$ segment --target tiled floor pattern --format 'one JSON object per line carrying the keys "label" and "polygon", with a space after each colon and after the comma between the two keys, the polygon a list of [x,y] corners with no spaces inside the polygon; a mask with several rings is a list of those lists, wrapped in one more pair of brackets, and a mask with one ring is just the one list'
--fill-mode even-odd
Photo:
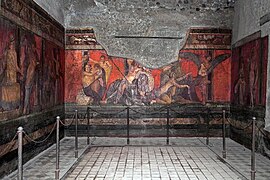
{"label": "tiled floor pattern", "polygon": [[[120,146],[127,145],[127,139],[125,138],[117,138],[103,137],[100,137],[96,138],[92,138],[93,143],[92,144],[92,145],[97,146]],[[150,146],[165,146],[166,144],[166,138],[130,138],[130,145]],[[205,146],[201,141],[200,139],[195,137],[196,138],[190,137],[192,138],[181,138],[171,137],[169,140],[169,144],[173,146]]]}
{"label": "tiled floor pattern", "polygon": [[[23,179],[28,180],[50,180],[55,179],[56,156],[56,146],[54,145],[48,149],[43,152],[33,159],[24,165],[23,170]],[[62,177],[71,167],[76,161],[74,150],[75,144],[74,146],[75,142],[74,138],[65,138],[60,141],[60,177]],[[78,154],[80,157],[85,150],[86,150],[87,146],[86,138],[79,138],[78,143]],[[15,172],[9,175],[8,177],[4,178],[4,180],[17,180],[17,171],[15,171]]]}
{"label": "tiled floor pattern", "polygon": [[[227,146],[226,147],[227,153],[226,162],[228,162],[231,166],[242,174],[249,179],[250,179],[251,175],[250,176],[251,160],[251,151],[243,146],[240,145],[234,141],[230,139],[226,139]],[[256,153],[256,180],[270,180],[270,160],[262,155]],[[210,140],[209,147],[215,152],[221,156],[222,156],[222,139],[220,138],[211,138]],[[201,141],[205,143],[205,140]]]}
{"label": "tiled floor pattern", "polygon": [[216,179],[220,180],[225,179],[229,180],[236,179],[240,179],[240,175],[231,170],[227,165],[218,160],[215,154],[207,147],[189,147],[151,146],[147,147],[131,146],[126,146],[124,147],[93,147],[83,156],[81,160],[74,169],[65,179],[69,180],[78,179],[97,179],[95,180],[104,179],[108,180],[113,179],[138,180],[142,179],[145,180],[150,179],[154,180],[163,179],[175,179],[197,180]]}
{"label": "tiled floor pattern", "polygon": [[[170,146],[166,146],[166,138],[130,138],[130,146],[126,146],[126,138],[99,138],[91,138],[92,143],[92,147],[87,149],[85,153],[73,167],[64,179],[130,179],[191,179],[217,179],[250,179],[250,151],[232,140],[227,139],[227,157],[226,162],[217,157],[222,155],[222,138],[210,138],[209,142],[209,146],[205,146],[206,138],[170,138]],[[53,146],[39,155],[24,166],[24,179],[42,179],[40,180],[54,179],[55,167],[55,146]],[[60,176],[63,176],[76,161],[74,157],[74,138],[65,138],[61,141],[60,158]],[[270,160],[256,153],[256,180],[270,180]],[[85,138],[79,138],[79,156],[87,147]],[[16,172],[4,179],[16,179]]]}

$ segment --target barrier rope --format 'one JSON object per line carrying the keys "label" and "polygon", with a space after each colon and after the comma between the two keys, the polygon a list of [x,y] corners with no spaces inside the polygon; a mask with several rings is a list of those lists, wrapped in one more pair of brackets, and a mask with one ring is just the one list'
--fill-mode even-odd
{"label": "barrier rope", "polygon": [[157,112],[143,113],[138,111],[131,108],[130,109],[130,110],[136,113],[143,115],[151,115],[160,114],[161,111]]}
{"label": "barrier rope", "polygon": [[73,120],[68,124],[66,124],[61,120],[59,121],[61,125],[62,124],[64,127],[68,127],[72,125],[75,119],[71,119]]}
{"label": "barrier rope", "polygon": [[[68,114],[68,115],[66,115],[67,116],[66,118],[68,119],[74,119],[75,118],[75,112],[72,117],[71,117],[71,115]],[[71,117],[71,118],[70,117]]]}
{"label": "barrier rope", "polygon": [[168,109],[170,110],[178,115],[180,115],[182,114],[170,108]]}
{"label": "barrier rope", "polygon": [[[85,114],[81,114],[82,117],[77,119],[80,121],[88,120],[87,119],[87,111]],[[89,118],[90,120],[90,117]]]}
{"label": "barrier rope", "polygon": [[[72,120],[69,124],[65,124],[60,118],[60,122],[59,120],[60,124],[61,124],[65,127],[68,127],[72,125],[75,119],[76,113],[76,111],[73,115]],[[77,115],[79,116],[79,114]],[[78,118],[79,118],[80,117],[78,117]]]}
{"label": "barrier rope", "polygon": [[[243,130],[247,129],[248,128],[252,125],[252,121],[250,122],[249,123],[249,124],[243,127],[237,127],[238,129]],[[227,122],[229,122],[230,125],[235,126],[229,119],[230,118],[226,118]]]}
{"label": "barrier rope", "polygon": [[89,107],[90,110],[98,114],[106,116],[107,115],[116,115],[121,113],[125,111],[127,108],[123,108],[125,109],[119,111],[115,113],[102,113]]}
{"label": "barrier rope", "polygon": [[138,119],[131,117],[128,118],[135,121]]}
{"label": "barrier rope", "polygon": [[6,151],[9,151],[13,148],[16,143],[16,141],[14,141],[18,134],[18,131],[14,136],[10,142],[12,142],[12,144],[9,144],[4,148],[5,149],[0,152],[0,156],[2,156],[8,152]]}
{"label": "barrier rope", "polygon": [[263,136],[268,138],[268,135],[262,130],[262,126],[260,127],[259,128],[256,124],[256,127]]}
{"label": "barrier rope", "polygon": [[[222,113],[220,118],[217,119],[217,121],[219,121],[223,119],[223,113]],[[212,113],[209,113],[209,114],[213,120],[215,118]],[[226,117],[225,118],[226,120]]]}
{"label": "barrier rope", "polygon": [[23,133],[24,133],[27,140],[31,142],[33,142],[37,144],[39,144],[43,143],[48,140],[48,139],[51,135],[55,129],[56,127],[56,123],[55,121],[54,125],[49,134],[46,138],[40,141],[37,141],[30,137],[31,136],[26,133],[28,132],[23,131]]}
{"label": "barrier rope", "polygon": [[90,141],[90,145],[94,145],[92,144],[96,141],[96,137],[92,137],[91,139],[93,140]]}
{"label": "barrier rope", "polygon": [[[169,107],[170,110],[175,113],[179,115],[180,115],[182,114]],[[211,117],[212,119],[216,118],[210,113],[208,113]],[[223,114],[221,117],[216,120],[219,121],[223,119]],[[205,110],[210,111],[208,107],[207,109],[202,111],[204,114],[205,112],[207,111]],[[201,124],[197,122],[196,122],[196,124]],[[209,120],[209,122],[210,122],[210,121]]]}

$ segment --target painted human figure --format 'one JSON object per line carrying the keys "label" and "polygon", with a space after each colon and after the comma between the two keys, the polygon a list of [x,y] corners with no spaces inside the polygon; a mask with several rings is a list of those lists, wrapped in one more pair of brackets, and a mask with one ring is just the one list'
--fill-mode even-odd
{"label": "painted human figure", "polygon": [[108,80],[111,74],[112,68],[112,66],[109,61],[104,58],[106,57],[102,55],[100,58],[100,61],[96,61],[90,58],[89,57],[90,62],[94,62],[95,64],[99,64],[101,68],[103,68],[105,72],[106,78],[106,85],[108,82]]}
{"label": "painted human figure", "polygon": [[208,79],[208,76],[207,71],[209,67],[210,66],[209,61],[211,58],[209,55],[206,57],[206,61],[201,63],[198,73],[198,82],[199,82],[198,86],[200,90],[202,98],[202,103],[205,104],[206,102],[207,86],[210,82]]}
{"label": "painted human figure", "polygon": [[252,49],[250,58],[248,58],[249,68],[249,85],[250,101],[250,106],[253,107],[254,107],[255,101],[255,96],[256,90],[258,79],[258,70],[257,65],[254,49]]}
{"label": "painted human figure", "polygon": [[157,90],[155,92],[156,99],[151,102],[151,103],[155,103],[156,102],[160,104],[171,104],[173,101],[173,97],[175,94],[177,88],[182,89],[182,88],[186,88],[187,89],[189,96],[190,94],[190,89],[189,85],[184,84],[180,84],[176,82],[179,81],[180,81],[186,78],[191,75],[189,73],[183,76],[176,79],[175,80],[175,75],[172,73],[169,80]]}
{"label": "painted human figure", "polygon": [[17,60],[17,54],[15,48],[15,40],[13,35],[10,36],[10,41],[8,45],[8,48],[5,55],[6,61],[6,73],[5,84],[11,85],[12,84],[17,83],[17,73],[23,74],[20,68],[18,67]]}
{"label": "painted human figure", "polygon": [[29,64],[27,68],[26,76],[25,87],[25,94],[24,103],[23,114],[29,114],[30,109],[29,104],[30,100],[30,96],[32,89],[33,86],[35,82],[35,78],[36,67],[39,63],[39,60],[35,43],[33,41],[31,45],[27,50],[29,60]]}
{"label": "painted human figure", "polygon": [[83,78],[84,88],[83,88],[85,95],[89,96],[89,97],[93,98],[93,103],[99,104],[103,97],[106,87],[105,80],[106,82],[105,76],[105,72],[103,68],[98,64],[94,64],[93,68],[91,69],[86,64],[85,71],[83,74]]}
{"label": "painted human figure", "polygon": [[1,86],[1,110],[10,110],[18,108],[20,103],[20,85],[17,81],[17,73],[22,74],[22,72],[18,65],[17,60],[17,53],[15,47],[15,39],[12,33],[9,37],[9,41],[3,55],[1,62],[1,66],[0,71],[2,88]]}
{"label": "painted human figure", "polygon": [[130,62],[128,74],[122,79],[117,90],[116,94],[116,98],[114,102],[114,104],[115,104],[119,103],[120,99],[123,95],[126,89],[127,88],[131,85],[132,85],[133,80],[136,78],[136,74],[143,69],[133,60],[127,60]]}
{"label": "painted human figure", "polygon": [[149,69],[143,68],[142,69],[142,70],[137,73],[134,80],[133,80],[131,85],[129,86],[128,90],[131,94],[131,98],[130,96],[131,101],[126,101],[126,103],[128,102],[140,105],[144,105],[150,103],[152,99],[152,91],[154,87],[154,79]]}
{"label": "painted human figure", "polygon": [[245,98],[246,84],[244,74],[244,65],[242,61],[239,73],[239,78],[235,85],[234,90],[234,94],[238,96],[238,102],[240,105],[244,105],[245,103]]}
{"label": "painted human figure", "polygon": [[86,64],[84,68],[82,81],[83,83],[83,87],[85,88],[91,85],[91,84],[95,79],[95,77],[91,67],[91,65],[87,64]]}
{"label": "painted human figure", "polygon": [[60,64],[59,51],[58,49],[54,49],[53,54],[52,53],[53,60],[55,71],[55,88],[54,99],[54,103],[55,105],[58,104],[59,98],[61,78],[61,69]]}
{"label": "painted human figure", "polygon": [[184,75],[182,71],[178,61],[175,62],[162,68],[160,88],[156,90],[155,89],[155,93],[156,99],[152,100],[152,104],[156,102],[160,104],[170,104],[175,101],[180,102],[186,102],[190,101],[186,99],[181,96],[183,94],[178,94],[178,90],[181,89],[186,89],[188,94],[188,98],[191,99],[190,94],[190,86],[183,82],[181,82],[191,75],[189,73]]}

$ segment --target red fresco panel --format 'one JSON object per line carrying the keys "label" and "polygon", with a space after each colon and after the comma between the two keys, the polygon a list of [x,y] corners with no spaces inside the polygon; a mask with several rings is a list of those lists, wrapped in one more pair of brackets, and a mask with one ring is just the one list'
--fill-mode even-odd
{"label": "red fresco panel", "polygon": [[[231,51],[218,51],[214,54],[212,50],[182,50],[181,52],[191,53],[189,57],[197,57],[194,59],[179,59],[180,72],[174,63],[172,66],[164,66],[167,68],[151,69],[145,68],[140,65],[132,64],[133,60],[126,59],[118,57],[112,57],[108,56],[105,50],[71,51],[70,50],[66,52],[66,79],[65,102],[76,102],[76,98],[79,92],[83,92],[80,97],[88,101],[78,101],[80,103],[114,103],[125,103],[131,99],[131,103],[162,103],[169,104],[172,102],[178,103],[203,102],[206,96],[205,83],[207,76],[202,75],[202,66],[204,65],[210,68],[207,64],[211,64],[211,60],[205,58],[210,52],[213,57],[223,54],[229,54]],[[222,77],[222,71],[228,67],[226,76],[230,75],[229,69],[230,67],[230,58],[216,66],[212,72],[217,74],[212,81],[212,86],[216,86],[220,79],[224,82],[223,86],[219,89],[215,87],[212,96],[214,97],[214,101],[223,102],[229,101],[230,95],[230,77]],[[82,75],[82,67],[85,63],[89,64],[91,69],[97,64],[105,67],[102,67],[102,73],[106,77],[99,76],[99,86],[103,89],[92,89],[95,88],[93,84],[83,87],[82,84],[82,78],[88,76],[86,72]],[[174,85],[169,81],[171,72],[178,77],[177,81],[178,85]],[[69,70],[72,66],[76,66],[76,75],[71,75],[73,70]],[[125,84],[125,78],[133,78],[131,84]],[[106,62],[107,66],[109,66],[110,71],[108,71],[102,62]],[[149,93],[144,95],[138,94],[137,90],[141,93],[150,91]],[[77,76],[76,80],[70,81],[70,78]],[[95,69],[89,70],[89,75],[95,71]],[[163,79],[163,88],[161,88],[161,76]],[[139,71],[132,75],[134,68]],[[131,91],[125,88],[136,88]],[[85,98],[91,97],[90,102]],[[189,89],[186,87],[190,87],[190,96],[188,93]],[[142,82],[143,78],[149,79]],[[134,92],[133,96],[129,93]],[[121,97],[119,100],[117,96]],[[104,87],[104,82],[106,83]]]}
{"label": "red fresco panel", "polygon": [[37,60],[40,61],[37,63],[40,63],[36,66],[35,75],[37,77],[34,77],[35,82],[34,83],[36,84],[33,84],[31,93],[30,98],[30,107],[33,107],[39,105],[38,102],[39,100],[37,99],[41,98],[38,89],[40,88],[39,85],[39,79],[38,77],[42,75],[38,73],[38,68],[40,71],[41,65],[42,43],[42,38],[38,36],[34,35],[34,39],[36,47],[36,51],[38,58]]}
{"label": "red fresco panel", "polygon": [[262,94],[261,98],[262,100],[261,104],[265,106],[266,104],[266,98],[267,82],[267,72],[268,56],[268,38],[269,40],[268,36],[267,36],[262,39],[263,43],[262,52],[263,53],[262,56],[262,85],[261,96]]}
{"label": "red fresco panel", "polygon": [[[234,49],[232,59],[232,91],[231,96],[232,94],[231,100],[233,104],[237,104],[244,105],[252,107],[261,104],[265,105],[265,96],[266,90],[266,81],[267,73],[265,67],[267,67],[267,48],[263,48],[263,53],[261,56],[261,38],[254,40]],[[268,42],[266,41],[262,43],[267,47]],[[262,98],[262,102],[260,102],[260,94]],[[261,58],[263,62],[261,64]],[[259,88],[261,83],[261,89]]]}
{"label": "red fresco panel", "polygon": [[79,50],[66,50],[65,55],[65,98],[65,102],[76,102],[76,96],[80,89],[81,91],[82,87],[82,52]]}
{"label": "red fresco panel", "polygon": [[232,54],[231,71],[231,101],[233,104],[237,104],[238,95],[237,91],[238,93],[238,87],[237,89],[236,85],[239,79],[239,67],[240,69],[239,64],[240,64],[239,61],[240,56],[239,52],[239,48],[236,48],[232,50]]}
{"label": "red fresco panel", "polygon": [[60,92],[59,99],[60,104],[63,104],[64,102],[64,92],[65,86],[64,88],[65,84],[64,86],[65,81],[64,83],[65,71],[65,50],[64,48],[60,48],[60,70],[59,68],[60,72],[60,85],[59,85],[60,87],[59,94]]}
{"label": "red fresco panel", "polygon": [[160,69],[155,69],[151,70],[151,73],[154,79],[154,88],[156,89],[160,87],[160,78],[162,70]]}
{"label": "red fresco panel", "polygon": [[[218,102],[228,102],[230,101],[231,79],[230,80],[231,74],[230,70],[231,68],[231,58],[227,58],[227,59],[216,66],[213,71],[212,80],[212,87],[213,93],[212,98],[213,96],[213,101]],[[232,52],[229,50],[215,50],[214,53],[214,57],[224,54]]]}
{"label": "red fresco panel", "polygon": [[[259,94],[259,72],[260,52],[260,38],[256,40],[252,41],[242,46],[241,55],[244,58],[245,75],[246,88],[247,92],[246,94],[247,96],[246,105],[253,106],[258,104]],[[252,51],[254,54],[254,56],[252,56]],[[253,97],[253,103],[252,100],[252,95]]]}
{"label": "red fresco panel", "polygon": [[[199,68],[194,62],[188,60],[182,59],[181,58],[180,65],[181,69],[183,72],[183,74],[191,73],[193,78],[198,76],[198,72]],[[189,52],[200,55],[201,54],[205,52],[202,50],[181,50],[181,52]]]}

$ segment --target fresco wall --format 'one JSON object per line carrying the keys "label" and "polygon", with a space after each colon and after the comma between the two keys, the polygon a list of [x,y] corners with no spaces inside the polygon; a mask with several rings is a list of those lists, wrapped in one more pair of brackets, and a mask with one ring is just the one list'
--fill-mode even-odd
{"label": "fresco wall", "polygon": [[230,137],[234,140],[242,144],[247,147],[251,147],[251,137],[249,132],[252,132],[252,127],[248,125],[254,116],[256,120],[257,131],[256,136],[256,151],[268,156],[270,147],[269,144],[269,133],[264,129],[265,125],[266,100],[267,82],[268,51],[268,36],[261,37],[261,33],[259,30],[258,32],[246,37],[235,44],[232,50],[232,71],[231,110],[231,122],[233,123],[230,127]]}
{"label": "fresco wall", "polygon": [[18,26],[3,18],[0,18],[0,38],[2,39],[0,49],[0,55],[1,59],[0,64],[0,89],[1,91],[0,108],[2,112],[7,112],[17,111],[19,115],[23,115],[47,109],[63,102],[63,98],[61,96],[63,93],[63,70],[64,64],[63,48],[62,48],[47,40],[33,33]]}
{"label": "fresco wall", "polygon": [[186,44],[185,49],[179,51],[179,56],[174,63],[168,64],[156,69],[149,67],[144,67],[133,59],[109,56],[100,44],[96,42],[94,32],[91,30],[71,30],[67,31],[66,69],[65,94],[65,103],[75,103],[81,105],[98,105],[102,104],[117,105],[143,105],[166,104],[178,103],[182,104],[191,103],[199,103],[206,104],[207,102],[224,103],[228,103],[230,99],[231,80],[230,79],[231,74],[230,70],[231,66],[230,51],[230,32],[226,31],[212,32],[211,36],[208,36],[210,29],[191,32]]}
{"label": "fresco wall", "polygon": [[[0,1],[1,5],[0,18],[0,178],[9,173],[16,168],[17,160],[17,140],[12,138],[16,135],[18,126],[22,126],[26,134],[34,140],[39,141],[48,135],[54,128],[55,116],[64,116],[64,110],[63,106],[64,98],[64,60],[65,56],[64,49],[64,28],[47,14],[45,11],[32,1],[24,0],[10,0],[8,1]],[[55,138],[53,134],[45,141],[37,146],[31,141],[24,140],[24,156],[23,161],[24,163],[54,143]]]}
{"label": "fresco wall", "polygon": [[266,102],[266,82],[267,78],[268,48],[268,36],[262,38],[258,38],[233,49],[232,54],[232,89],[231,100],[233,105],[246,106],[252,108],[256,106],[265,106]]}

